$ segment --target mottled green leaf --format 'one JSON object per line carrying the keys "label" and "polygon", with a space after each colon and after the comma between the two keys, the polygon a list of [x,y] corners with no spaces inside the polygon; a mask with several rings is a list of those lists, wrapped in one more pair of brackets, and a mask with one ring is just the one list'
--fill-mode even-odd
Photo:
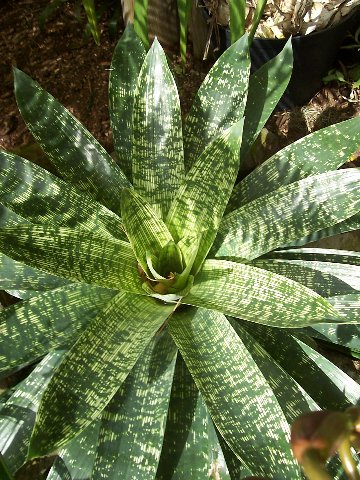
{"label": "mottled green leaf", "polygon": [[308,325],[329,319],[343,320],[326,300],[308,288],[283,276],[247,265],[223,260],[206,260],[202,269],[196,277],[194,284],[189,294],[183,299],[183,303],[215,310],[237,317],[277,327],[295,327]]}
{"label": "mottled green leaf", "polygon": [[14,212],[7,207],[1,204],[0,205],[0,227],[17,225],[23,223],[23,224],[27,224],[30,222]]}
{"label": "mottled green leaf", "polygon": [[247,95],[247,88],[250,66],[247,35],[245,35],[224,52],[212,68],[202,84],[196,96],[190,111],[186,119],[184,129],[184,142],[185,166],[188,171],[205,148],[214,138],[235,123],[243,119]]}
{"label": "mottled green leaf", "polygon": [[[356,324],[318,324],[304,330],[309,335],[325,342],[330,343],[332,348],[336,348],[336,345],[343,347],[348,351],[353,351],[360,354],[360,325]],[[359,301],[356,307],[358,311],[360,310]],[[359,322],[359,314],[358,316],[358,324]]]}
{"label": "mottled green leaf", "polygon": [[328,298],[328,302],[345,318],[346,318],[345,323],[360,323],[360,293],[355,294],[339,295]]}
{"label": "mottled green leaf", "polygon": [[274,359],[295,381],[301,385],[304,389],[319,406],[322,409],[339,410],[343,410],[352,404],[356,404],[360,403],[360,386],[343,372],[320,354],[293,336],[288,332],[254,323],[242,322],[243,327],[247,329]]}
{"label": "mottled green leaf", "polygon": [[[214,239],[236,178],[239,164],[239,151],[241,140],[243,119],[217,137],[207,147],[194,164],[177,193],[170,209],[166,222],[174,240],[178,242],[190,233],[200,239],[197,256],[192,271],[196,273],[205,258]],[[189,252],[185,252],[185,261],[188,265],[192,253],[191,248]]]}
{"label": "mottled green leaf", "polygon": [[46,480],[90,480],[95,458],[96,447],[98,440],[100,424],[100,419],[97,419],[77,437],[66,445],[63,449],[61,449],[51,469],[46,478]]}
{"label": "mottled green leaf", "polygon": [[0,201],[17,214],[33,223],[50,223],[72,228],[78,226],[105,236],[112,236],[116,238],[125,239],[124,231],[121,220],[117,215],[78,190],[37,165],[25,159],[7,152],[0,151]]}
{"label": "mottled green leaf", "polygon": [[119,240],[110,240],[80,229],[72,229],[42,225],[19,226],[0,229],[0,250],[15,260],[21,261],[31,266],[52,274],[69,279],[116,289],[124,288],[125,290],[143,294],[142,283],[137,268],[137,262],[129,243]]}
{"label": "mottled green leaf", "polygon": [[275,480],[301,478],[300,470],[292,456],[289,443],[289,427],[275,396],[254,360],[227,320],[222,314],[200,309],[194,309],[174,314],[169,322],[169,329],[206,403],[213,420],[222,436],[240,459],[257,475],[265,475]]}
{"label": "mottled green leaf", "polygon": [[[291,40],[290,38],[281,52],[253,73],[249,79],[248,95],[244,114],[245,120],[243,138],[241,148],[240,157],[243,161],[249,152],[250,148],[271,114],[278,103],[287,86],[291,76],[293,59]],[[241,170],[242,164],[239,165]]]}
{"label": "mottled green leaf", "polygon": [[[339,264],[332,264],[333,269],[330,268],[329,271],[322,271],[317,269],[317,262],[302,261],[296,262],[277,259],[260,260],[251,261],[251,265],[260,268],[282,275],[302,284],[313,290],[323,297],[327,297],[344,294],[355,293],[356,289],[343,279],[338,278],[337,273],[341,270],[349,270],[349,277],[354,270],[350,265],[341,265],[340,269],[335,267]],[[360,281],[360,268],[356,267],[359,270],[358,275]]]}
{"label": "mottled green leaf", "polygon": [[15,392],[0,410],[0,450],[12,473],[19,469],[26,459],[29,442],[35,419],[35,414],[38,408],[42,394],[54,371],[64,356],[65,350],[58,350],[48,354],[20,385],[17,388]]}
{"label": "mottled green leaf", "polygon": [[156,300],[123,292],[115,296],[83,332],[75,344],[70,350],[57,370],[44,394],[39,408],[28,454],[29,458],[45,455],[64,445],[88,426],[102,411],[109,402],[129,373],[153,336],[174,309],[173,305],[159,305]]}
{"label": "mottled green leaf", "polygon": [[157,469],[162,444],[177,351],[176,346],[166,331],[155,336],[119,390],[103,412],[97,455],[91,480],[99,480],[105,478],[109,480],[116,480],[120,478],[124,480],[140,479],[145,480],[153,480]]}
{"label": "mottled green leaf", "polygon": [[303,260],[315,262],[329,262],[347,265],[355,265],[360,266],[360,252],[352,251],[331,249],[315,248],[299,248],[295,249],[279,250],[271,252],[264,256],[266,258],[273,258],[289,260]]}
{"label": "mottled green leaf", "polygon": [[229,473],[212,422],[202,398],[181,356],[178,355],[176,364],[163,445],[159,465],[156,476],[156,480],[181,480],[185,478],[193,479],[198,478],[208,478],[211,472],[215,479],[216,474],[220,475],[222,480],[230,480]]}
{"label": "mottled green leaf", "polygon": [[132,146],[132,116],[135,91],[140,70],[145,57],[145,49],[139,38],[135,33],[132,24],[128,23],[120,39],[115,48],[112,59],[109,82],[109,110],[115,150],[119,164],[129,180],[132,181],[132,166],[131,162]]}
{"label": "mottled green leaf", "polygon": [[335,224],[348,218],[360,211],[360,198],[358,194],[360,183],[360,169],[347,169],[313,176],[285,186],[254,200],[224,217],[213,250],[217,257],[234,256],[250,260],[303,236]]}
{"label": "mottled green leaf", "polygon": [[0,289],[7,290],[13,289],[35,291],[42,291],[60,287],[69,283],[69,281],[59,277],[45,273],[40,270],[30,267],[22,263],[13,260],[5,255],[0,254]]}
{"label": "mottled green leaf", "polygon": [[28,301],[18,303],[0,311],[0,372],[9,371],[15,367],[31,363],[43,356],[50,350],[66,345],[74,343],[85,325],[93,319],[97,314],[115,294],[114,291],[84,284],[74,284],[40,294]]}
{"label": "mottled green leaf", "polygon": [[16,99],[22,116],[31,132],[49,158],[63,177],[81,190],[88,193],[101,203],[118,214],[120,209],[119,198],[119,192],[121,188],[130,186],[124,174],[106,151],[92,136],[72,114],[28,76],[19,70],[14,69]]}
{"label": "mottled green leaf", "polygon": [[122,193],[122,216],[126,232],[137,259],[145,272],[149,269],[146,261],[147,251],[154,255],[158,255],[162,248],[166,246],[168,242],[173,240],[173,239],[167,227],[160,217],[156,213],[149,203],[134,191],[125,189]]}
{"label": "mottled green leaf", "polygon": [[174,79],[170,71],[165,54],[156,38],[146,57],[140,72],[134,99],[133,116],[133,132],[132,167],[133,184],[137,192],[141,194],[161,217],[165,218],[175,193],[184,177],[184,168],[180,103]]}
{"label": "mottled green leaf", "polygon": [[248,175],[245,179],[240,182],[234,189],[228,210],[237,208],[259,197],[311,175],[318,175],[328,171],[335,170],[347,161],[360,145],[360,117],[356,117],[325,128],[308,135],[282,149]]}

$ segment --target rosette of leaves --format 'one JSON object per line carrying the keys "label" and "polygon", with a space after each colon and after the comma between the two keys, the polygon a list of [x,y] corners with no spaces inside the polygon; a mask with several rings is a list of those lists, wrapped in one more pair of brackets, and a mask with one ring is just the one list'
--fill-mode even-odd
{"label": "rosette of leaves", "polygon": [[[302,478],[301,470],[292,456],[289,443],[291,422],[300,414],[315,409],[344,409],[360,400],[360,387],[314,349],[307,332],[319,327],[337,343],[355,342],[358,319],[360,254],[354,252],[314,249],[301,246],[314,239],[359,228],[360,172],[356,169],[337,170],[359,146],[359,117],[314,133],[283,149],[234,187],[240,164],[282,94],[291,74],[292,55],[290,43],[280,54],[251,76],[247,36],[234,43],[220,58],[204,80],[182,128],[178,93],[163,51],[156,39],[147,53],[129,25],[116,48],[110,73],[110,113],[116,153],[116,162],[65,108],[20,70],[15,70],[15,91],[19,108],[30,130],[57,169],[58,177],[16,155],[1,151],[1,268],[0,287],[23,300],[0,311],[0,358],[2,377],[38,362],[25,379],[1,396],[0,449],[10,471],[15,472],[27,459],[57,453],[57,458],[46,479],[238,479],[253,475],[284,480]],[[333,461],[334,478],[341,478],[341,467]]]}

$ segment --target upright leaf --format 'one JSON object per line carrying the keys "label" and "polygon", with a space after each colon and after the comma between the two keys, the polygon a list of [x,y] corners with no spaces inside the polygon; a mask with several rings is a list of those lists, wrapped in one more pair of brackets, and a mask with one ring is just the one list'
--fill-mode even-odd
{"label": "upright leaf", "polygon": [[[289,40],[280,53],[250,75],[248,90],[248,95],[244,114],[245,120],[243,138],[241,149],[240,157],[243,161],[249,152],[250,148],[278,103],[288,84],[292,73],[293,55],[292,51],[291,40]],[[236,189],[240,188],[237,185]]]}
{"label": "upright leaf", "polygon": [[129,183],[124,174],[106,151],[70,112],[28,76],[19,70],[14,69],[16,99],[21,113],[30,131],[63,177],[81,190],[88,193],[101,203],[116,213],[120,211],[119,198],[119,190],[124,187],[130,187]]}
{"label": "upright leaf", "polygon": [[17,303],[0,311],[0,372],[10,371],[15,367],[32,363],[46,354],[50,350],[74,343],[83,329],[111,299],[115,295],[114,291],[84,284],[73,284],[41,294],[27,301]]}
{"label": "upright leaf", "polygon": [[208,74],[197,93],[190,111],[186,119],[184,129],[184,149],[186,170],[189,170],[205,148],[215,137],[243,118],[246,103],[250,65],[247,36],[245,35],[223,53]]}
{"label": "upright leaf", "polygon": [[161,306],[153,299],[120,292],[107,305],[82,334],[66,356],[61,365],[57,370],[44,394],[39,408],[28,454],[29,458],[45,455],[62,446],[79,434],[100,414],[124,381],[148,343],[175,307],[167,304]]}
{"label": "upright leaf", "polygon": [[[239,151],[241,140],[243,122],[242,120],[220,135],[207,147],[194,164],[178,191],[172,204],[166,220],[168,227],[176,242],[178,242],[190,233],[201,240],[198,249],[198,254],[193,267],[193,272],[196,273],[207,254],[216,234],[237,175],[239,163]],[[188,263],[192,253],[191,249],[186,256],[186,263]]]}
{"label": "upright leaf", "polygon": [[183,64],[186,62],[187,44],[187,38],[188,22],[191,10],[192,4],[192,0],[177,0],[178,13],[179,17],[180,29],[180,53]]}
{"label": "upright leaf", "polygon": [[[67,183],[35,164],[23,158],[4,151],[0,151],[0,201],[13,211],[32,223],[50,223],[73,228],[78,226],[106,236],[124,239],[124,232],[121,220],[117,215]],[[81,209],[77,207],[81,204]]]}
{"label": "upright leaf", "polygon": [[137,262],[129,243],[120,240],[112,241],[83,230],[49,226],[45,225],[26,225],[22,226],[4,228],[0,230],[0,250],[10,257],[51,274],[73,280],[116,289],[124,288],[125,290],[143,294],[142,283],[137,268]]}
{"label": "upright leaf", "polygon": [[230,19],[230,23],[231,43],[234,43],[245,34],[246,7],[246,0],[229,0]]}
{"label": "upright leaf", "polygon": [[326,320],[335,319],[340,321],[344,320],[326,300],[311,290],[300,284],[280,275],[250,266],[228,261],[206,260],[201,271],[197,275],[193,286],[189,294],[183,299],[183,303],[214,310],[230,315],[247,320],[278,327],[290,327],[304,326]]}
{"label": "upright leaf", "polygon": [[123,171],[129,180],[132,181],[132,164],[131,160],[132,148],[132,119],[134,98],[137,82],[142,64],[145,58],[145,48],[139,38],[135,33],[132,24],[129,23],[115,48],[112,59],[109,82],[109,110],[115,150],[118,161]]}
{"label": "upright leaf", "polygon": [[268,0],[257,0],[256,2],[254,14],[253,16],[251,28],[249,36],[249,40],[252,41],[253,37],[255,36],[258,25],[259,24],[263,14],[267,1]]}
{"label": "upright leaf", "polygon": [[222,222],[213,252],[217,257],[234,256],[245,259],[251,260],[307,234],[335,224],[344,220],[360,211],[360,199],[358,193],[360,182],[360,169],[347,169],[314,176],[292,183],[260,197],[227,215]]}
{"label": "upright leaf", "polygon": [[264,475],[274,479],[301,479],[300,469],[291,454],[289,443],[289,427],[275,396],[254,360],[225,317],[221,314],[201,309],[193,309],[173,314],[169,322],[169,329],[206,403],[213,420],[219,431],[236,455],[257,475]]}
{"label": "upright leaf", "polygon": [[100,46],[100,36],[99,27],[98,27],[96,14],[94,0],[82,0],[83,5],[85,10],[88,22],[90,26],[91,33],[93,37],[96,44]]}
{"label": "upright leaf", "polygon": [[184,177],[184,168],[180,103],[175,82],[168,66],[165,54],[156,38],[146,57],[140,72],[134,99],[133,118],[133,138],[132,165],[133,183],[135,188],[152,206],[161,217],[165,218],[174,194]]}
{"label": "upright leaf", "polygon": [[138,478],[144,480],[153,480],[156,472],[161,450],[173,376],[177,349],[167,331],[156,335],[147,347],[130,374],[103,412],[96,459],[92,476],[92,480],[99,480],[105,478],[109,480],[116,480],[120,477],[125,480]]}
{"label": "upright leaf", "polygon": [[122,195],[122,215],[127,235],[137,258],[145,273],[148,269],[146,258],[148,252],[154,255],[158,255],[163,247],[165,247],[173,239],[166,225],[149,204],[138,194],[133,190],[123,190]]}
{"label": "upright leaf", "polygon": [[148,0],[134,0],[134,29],[136,33],[146,48],[149,46],[149,38],[147,21],[148,19]]}

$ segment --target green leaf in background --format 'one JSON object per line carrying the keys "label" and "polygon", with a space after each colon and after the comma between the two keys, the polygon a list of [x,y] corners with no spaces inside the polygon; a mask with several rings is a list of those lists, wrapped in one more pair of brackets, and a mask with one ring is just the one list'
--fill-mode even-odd
{"label": "green leaf in background", "polygon": [[134,188],[139,193],[147,200],[161,217],[165,218],[175,193],[184,177],[184,168],[180,103],[174,79],[170,71],[165,54],[158,41],[155,39],[146,57],[140,72],[134,99],[133,116],[133,129],[132,172]]}
{"label": "green leaf in background", "polygon": [[88,426],[102,411],[122,384],[151,339],[173,310],[175,306],[165,305],[159,306],[155,300],[126,293],[118,293],[84,331],[58,368],[42,398],[30,444],[28,458],[45,455],[64,445]]}
{"label": "green leaf in background", "polygon": [[132,120],[134,97],[138,78],[145,56],[145,48],[134,31],[132,24],[129,23],[115,48],[112,59],[109,82],[109,110],[115,150],[118,162],[130,182],[132,179],[132,163],[131,159],[132,149]]}
{"label": "green leaf in background", "polygon": [[59,227],[37,225],[21,226],[4,228],[0,230],[0,250],[15,260],[22,260],[27,264],[51,274],[66,278],[70,280],[83,282],[116,289],[124,288],[128,291],[139,293],[144,293],[141,287],[142,283],[137,270],[137,262],[129,243],[120,240],[112,241],[105,238],[80,229],[70,229]]}
{"label": "green leaf in background", "polygon": [[42,357],[50,350],[74,343],[86,324],[90,322],[97,314],[111,299],[115,295],[114,291],[84,284],[74,284],[43,293],[27,301],[18,303],[0,311],[0,372],[9,371],[15,367],[32,363]]}
{"label": "green leaf in background", "polygon": [[248,39],[245,35],[229,48],[224,53],[213,66],[200,87],[196,95],[190,111],[186,118],[184,126],[184,144],[185,167],[188,171],[208,144],[216,137],[235,123],[240,121],[243,117],[246,103],[250,65],[250,61],[248,49]]}
{"label": "green leaf in background", "polygon": [[147,21],[148,19],[148,0],[134,0],[134,29],[137,35],[144,45],[145,47],[149,47],[149,38]]}
{"label": "green leaf in background", "polygon": [[[292,73],[293,57],[291,41],[289,40],[280,53],[250,75],[249,80],[248,94],[244,116],[245,118],[243,137],[241,148],[240,157],[243,162],[246,158],[253,143],[278,103],[288,84]],[[247,181],[246,178],[234,189],[241,188],[242,184]],[[242,164],[239,165],[241,170]]]}
{"label": "green leaf in background", "polygon": [[71,113],[27,75],[19,70],[14,68],[15,84],[15,93],[18,106],[25,121],[34,137],[48,156],[64,179],[92,196],[115,213],[119,213],[120,209],[119,198],[119,190],[130,185],[124,174],[106,151]]}
{"label": "green leaf in background", "polygon": [[186,63],[187,43],[188,23],[191,10],[192,6],[192,0],[177,0],[177,4],[179,20],[180,30],[180,36],[179,40],[180,42],[180,51],[181,59],[184,64]]}
{"label": "green leaf in background", "polygon": [[100,36],[99,27],[97,23],[97,19],[95,9],[95,5],[94,0],[82,0],[82,1],[90,27],[92,36],[93,36],[94,40],[97,45],[100,45]]}
{"label": "green leaf in background", "polygon": [[137,478],[144,480],[152,480],[155,476],[160,455],[163,438],[174,371],[177,349],[167,331],[156,335],[147,347],[130,374],[103,412],[96,459],[91,479],[98,480],[105,478],[109,480],[116,480],[120,477],[124,480],[131,480]]}
{"label": "green leaf in background", "polygon": [[257,0],[256,3],[255,9],[252,21],[251,29],[249,35],[249,37],[250,43],[254,37],[255,36],[258,25],[262,17],[267,1],[268,0]]}
{"label": "green leaf in background", "polygon": [[[359,133],[360,129],[360,117],[355,117],[312,133],[287,146],[275,154],[252,172],[235,187],[231,200],[231,209],[238,208],[255,199],[281,187],[298,181],[311,175],[317,175],[328,171],[335,170],[345,163],[357,149],[360,143]],[[247,145],[246,137],[242,144]]]}
{"label": "green leaf in background", "polygon": [[[215,237],[233,186],[235,182],[239,164],[239,153],[243,123],[243,119],[218,136],[204,151],[194,164],[178,191],[169,211],[166,221],[168,227],[176,242],[178,242],[190,232],[200,240],[197,257],[192,270],[195,274],[200,267],[210,248]],[[187,264],[192,254],[192,249],[185,254]]]}
{"label": "green leaf in background", "polygon": [[36,367],[22,383],[17,387],[16,391],[2,407],[0,411],[0,450],[11,472],[15,473],[26,461],[28,447],[31,434],[35,420],[35,414],[38,408],[41,397],[56,368],[60,363],[66,350],[57,350],[48,354]]}
{"label": "green leaf in background", "polygon": [[183,299],[183,303],[218,311],[254,322],[281,327],[295,327],[304,326],[329,319],[335,319],[341,322],[343,319],[325,299],[306,287],[285,277],[271,272],[246,265],[223,260],[206,260],[202,269],[196,277],[194,284],[189,294]]}
{"label": "green leaf in background", "polygon": [[[0,201],[10,209],[25,218],[32,223],[50,223],[72,228],[80,226],[86,229],[103,235],[122,239],[126,238],[120,218],[111,211],[91,198],[52,174],[35,164],[25,159],[7,152],[0,151]],[[81,204],[81,210],[77,206]]]}
{"label": "green leaf in background", "polygon": [[0,478],[3,480],[13,480],[13,477],[10,472],[3,457],[0,452]]}
{"label": "green leaf in background", "polygon": [[245,0],[229,0],[230,18],[230,23],[231,43],[233,44],[240,38],[245,34],[246,7],[246,3]]}
{"label": "green leaf in background", "polygon": [[289,427],[278,403],[266,380],[243,343],[236,334],[224,315],[202,309],[193,309],[173,314],[169,322],[170,333],[178,347],[197,386],[202,394],[214,422],[223,437],[238,457],[257,475],[265,475],[275,480],[286,479],[293,480],[301,478],[299,469],[290,451],[289,440]]}
{"label": "green leaf in background", "polygon": [[[212,253],[219,257],[234,256],[245,259],[251,260],[307,234],[335,224],[346,219],[357,213],[360,209],[360,199],[358,193],[360,177],[360,169],[347,169],[313,176],[285,186],[258,198],[225,216],[219,230]],[[339,181],[343,187],[339,189]]]}

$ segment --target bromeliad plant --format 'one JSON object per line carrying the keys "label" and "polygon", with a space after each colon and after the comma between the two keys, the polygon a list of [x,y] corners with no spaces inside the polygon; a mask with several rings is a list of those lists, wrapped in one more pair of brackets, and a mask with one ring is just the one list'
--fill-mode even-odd
{"label": "bromeliad plant", "polygon": [[[290,425],[299,414],[318,409],[344,409],[359,401],[360,387],[312,348],[309,332],[346,346],[356,347],[359,298],[360,253],[300,247],[315,238],[359,228],[360,172],[356,169],[337,170],[359,146],[359,117],[314,133],[277,153],[233,189],[239,166],[286,87],[291,73],[292,56],[290,43],[281,54],[249,77],[248,37],[241,38],[222,55],[201,86],[182,130],[178,93],[164,53],[156,40],[148,53],[129,26],[115,49],[110,78],[110,112],[118,164],[65,108],[20,70],[14,71],[17,103],[28,126],[59,172],[61,179],[18,156],[1,151],[1,288],[23,299],[0,313],[0,363],[3,376],[40,360],[37,366],[13,391],[3,393],[0,417],[0,448],[12,473],[30,458],[59,453],[47,479],[239,479],[251,475],[294,480],[303,476],[290,450]],[[343,473],[335,460],[330,466],[336,479]]]}

